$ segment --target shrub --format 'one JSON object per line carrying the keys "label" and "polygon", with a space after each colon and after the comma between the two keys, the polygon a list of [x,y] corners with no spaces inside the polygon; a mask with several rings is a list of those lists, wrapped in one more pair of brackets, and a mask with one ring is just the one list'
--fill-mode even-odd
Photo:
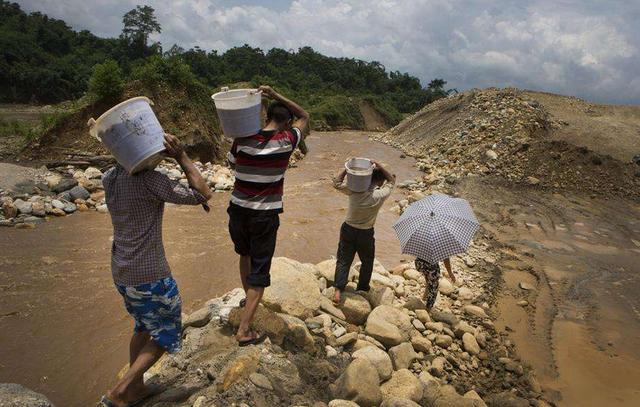
{"label": "shrub", "polygon": [[122,95],[123,87],[123,76],[120,68],[116,61],[112,60],[108,60],[103,63],[94,65],[93,73],[89,81],[89,92],[94,95],[100,100],[112,100],[117,99]]}
{"label": "shrub", "polygon": [[342,128],[359,129],[363,128],[364,124],[364,120],[360,112],[357,99],[344,96],[327,96],[318,104],[309,109],[310,116],[313,118],[316,128],[321,129],[325,127],[336,129]]}

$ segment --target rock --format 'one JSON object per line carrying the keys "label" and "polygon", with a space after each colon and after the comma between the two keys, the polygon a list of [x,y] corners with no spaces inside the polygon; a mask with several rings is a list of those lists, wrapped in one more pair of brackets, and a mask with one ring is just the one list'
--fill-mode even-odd
{"label": "rock", "polygon": [[359,407],[359,405],[353,401],[336,399],[329,402],[328,407]]}
{"label": "rock", "polygon": [[62,178],[50,189],[54,192],[57,193],[61,193],[69,190],[74,187],[78,185],[78,181],[76,179],[70,178]]}
{"label": "rock", "polygon": [[409,269],[404,270],[403,274],[406,279],[410,279],[412,280],[419,281],[424,280],[424,278],[423,274],[418,271],[417,270],[412,268],[407,268]]}
{"label": "rock", "polygon": [[478,306],[472,305],[465,305],[463,309],[465,313],[479,318],[488,318],[488,316],[484,310],[484,309]]}
{"label": "rock", "polygon": [[496,160],[498,157],[496,152],[492,150],[487,150],[485,153],[486,158],[487,158],[490,160]]}
{"label": "rock", "polygon": [[456,338],[461,339],[462,339],[463,335],[466,333],[474,334],[476,330],[465,321],[460,321],[454,328],[454,333]]}
{"label": "rock", "polygon": [[413,401],[408,399],[402,398],[392,397],[383,401],[383,403],[379,406],[382,407],[420,407],[420,405]]}
{"label": "rock", "polygon": [[444,323],[452,327],[454,327],[459,321],[456,316],[449,312],[440,311],[432,310],[430,313],[431,318],[435,321]]}
{"label": "rock", "polygon": [[534,186],[540,184],[540,180],[537,178],[532,176],[528,176],[526,180],[527,184]]}
{"label": "rock", "polygon": [[404,307],[410,310],[414,311],[420,309],[425,309],[426,305],[424,301],[417,297],[413,296],[409,298],[408,298],[404,305]]}
{"label": "rock", "polygon": [[433,377],[430,373],[426,371],[422,371],[418,377],[424,388],[429,388],[433,386],[438,386],[440,385],[437,379]]}
{"label": "rock", "polygon": [[393,289],[385,286],[380,286],[376,287],[371,287],[369,292],[363,293],[368,300],[372,308],[375,308],[381,305],[392,305],[395,297],[394,294]]}
{"label": "rock", "polygon": [[529,403],[526,399],[521,398],[510,392],[506,391],[498,394],[492,394],[485,398],[486,404],[490,407],[529,407]]}
{"label": "rock", "polygon": [[411,343],[414,349],[419,352],[428,353],[431,351],[432,345],[430,341],[426,338],[418,335],[411,338]]}
{"label": "rock", "polygon": [[249,380],[256,386],[263,389],[268,390],[273,390],[273,387],[270,381],[266,376],[259,373],[253,373],[249,375]]}
{"label": "rock", "polygon": [[474,406],[477,407],[487,407],[485,403],[475,390],[471,390],[469,391],[463,395],[463,397],[469,399],[474,400]]}
{"label": "rock", "polygon": [[473,334],[469,333],[464,333],[462,337],[463,345],[464,348],[469,354],[474,355],[478,355],[480,352],[480,347],[477,342]]}
{"label": "rock", "polygon": [[472,258],[468,257],[467,256],[464,260],[466,266],[470,268],[471,268],[475,267],[476,263]]}
{"label": "rock", "polygon": [[45,177],[45,182],[46,182],[49,189],[52,190],[59,183],[62,178],[60,175],[56,174],[52,174],[52,175]]}
{"label": "rock", "polygon": [[391,359],[386,352],[374,346],[368,346],[354,352],[352,355],[353,359],[362,358],[367,359],[376,369],[381,380],[384,381],[388,380],[391,376],[393,371],[393,367]]}
{"label": "rock", "polygon": [[16,208],[20,214],[31,214],[32,210],[32,203],[30,202],[26,202],[21,199],[16,199],[13,203],[13,204]]}
{"label": "rock", "polygon": [[327,358],[330,358],[334,357],[338,355],[338,351],[336,349],[329,345],[325,345],[325,350]]}
{"label": "rock", "polygon": [[524,371],[523,367],[515,361],[509,358],[505,357],[501,357],[497,360],[503,364],[506,370],[518,374],[516,375],[521,375],[525,372]]}
{"label": "rock", "polygon": [[[268,377],[273,386],[275,391],[280,394],[286,394],[289,396],[295,394],[301,394],[304,390],[304,384],[300,375],[298,368],[295,364],[285,357],[277,357],[273,358],[269,358],[261,359],[262,373]],[[316,368],[320,368],[320,366],[316,366]]]}
{"label": "rock", "polygon": [[47,399],[44,395],[34,392],[19,384],[7,383],[0,383],[0,406],[7,407],[55,407],[53,403]]}
{"label": "rock", "polygon": [[436,337],[435,344],[440,347],[444,349],[450,348],[448,347],[451,346],[453,342],[453,338],[451,336],[447,335],[437,335]]}
{"label": "rock", "polygon": [[308,351],[312,351],[314,347],[314,340],[305,323],[301,320],[291,315],[285,314],[278,314],[286,324],[287,332],[284,340],[285,344],[289,342],[296,347]]}
{"label": "rock", "polygon": [[12,202],[6,201],[5,201],[2,206],[3,213],[5,217],[5,218],[9,219],[17,217],[18,213],[18,209],[16,207]]}
{"label": "rock", "polygon": [[45,221],[44,219],[37,217],[33,216],[29,216],[24,218],[24,223],[37,224],[44,223]]}
{"label": "rock", "polygon": [[97,168],[93,167],[88,167],[84,172],[84,176],[89,179],[100,179],[103,175],[101,171]]}
{"label": "rock", "polygon": [[423,388],[422,384],[414,374],[407,369],[402,369],[393,373],[391,378],[387,382],[383,383],[380,389],[383,399],[398,398],[405,398],[417,402],[421,400],[423,396]]}
{"label": "rock", "polygon": [[65,206],[65,203],[59,200],[55,199],[53,200],[52,200],[51,204],[53,207],[54,208],[63,210]]}
{"label": "rock", "polygon": [[371,362],[364,358],[357,358],[350,363],[334,384],[334,396],[338,398],[352,401],[363,407],[378,406],[382,400],[382,396],[379,384],[380,380],[377,370]]}
{"label": "rock", "polygon": [[341,336],[336,340],[336,346],[342,347],[347,346],[351,344],[356,342],[358,338],[358,334],[356,332],[352,332]]}
{"label": "rock", "polygon": [[[272,342],[279,345],[283,343],[285,335],[289,332],[287,325],[280,315],[268,309],[261,304],[259,304],[255,314],[252,326],[258,330],[266,333]],[[239,326],[243,308],[233,308],[230,312],[228,318],[229,324],[236,329]]]}
{"label": "rock", "polygon": [[462,301],[467,301],[471,300],[475,297],[472,291],[467,287],[460,287],[457,294],[457,298]]}
{"label": "rock", "polygon": [[424,324],[428,322],[431,322],[431,318],[428,311],[417,309],[419,310],[415,310],[416,316],[420,321]]}
{"label": "rock", "polygon": [[96,205],[96,210],[100,213],[108,213],[108,208],[106,204],[102,204],[100,205]]}
{"label": "rock", "polygon": [[58,217],[65,216],[66,214],[62,209],[56,208],[54,208],[51,210],[51,214]]}
{"label": "rock", "polygon": [[455,292],[456,288],[448,279],[444,278],[440,278],[438,289],[440,293],[447,296]]}
{"label": "rock", "polygon": [[71,201],[75,201],[77,199],[81,199],[86,200],[90,198],[90,194],[88,190],[83,187],[79,185],[72,188],[68,191],[69,195],[70,195]]}
{"label": "rock", "polygon": [[326,314],[321,314],[319,315],[311,318],[307,318],[305,321],[305,325],[306,323],[308,329],[315,329],[325,327],[330,327],[332,322],[330,316]]}
{"label": "rock", "polygon": [[387,305],[382,305],[375,308],[368,316],[365,331],[366,334],[381,342],[384,346],[389,347],[395,346],[410,339],[411,333],[414,329],[410,317],[398,309]]}
{"label": "rock", "polygon": [[429,372],[437,377],[441,377],[443,376],[445,372],[445,368],[446,360],[444,357],[439,356],[432,360],[431,365],[429,369]]}
{"label": "rock", "polygon": [[42,217],[46,216],[46,212],[44,203],[40,202],[33,202],[32,205],[32,215],[40,217]]}
{"label": "rock", "polygon": [[341,320],[346,320],[346,318],[343,312],[339,309],[333,305],[333,302],[327,298],[323,296],[321,296],[320,301],[320,309],[335,317],[339,318]]}
{"label": "rock", "polygon": [[183,320],[182,324],[184,330],[188,327],[203,327],[211,320],[212,316],[211,310],[209,306],[206,306],[202,308],[191,313],[188,317]]}
{"label": "rock", "polygon": [[77,207],[74,203],[68,202],[66,202],[63,211],[68,214],[74,213],[77,209]]}
{"label": "rock", "polygon": [[417,319],[413,319],[412,322],[413,326],[420,332],[422,332],[426,330],[426,328],[422,322],[419,319],[415,318]]}
{"label": "rock", "polygon": [[534,290],[535,290],[535,287],[532,285],[526,282],[520,282],[519,285],[520,288],[527,291]]}
{"label": "rock", "polygon": [[432,386],[426,388],[425,395],[426,405],[434,407],[478,407],[475,400],[469,398],[465,398],[457,393],[454,387],[450,385],[446,385],[444,386]]}
{"label": "rock", "polygon": [[366,322],[367,318],[371,311],[371,307],[368,301],[363,296],[349,292],[343,292],[342,295],[340,308],[343,312],[347,321],[356,325],[362,325]]}
{"label": "rock", "polygon": [[391,359],[394,370],[408,369],[413,361],[417,359],[417,355],[411,343],[405,342],[401,344],[390,348],[388,353]]}
{"label": "rock", "polygon": [[[332,285],[335,281],[335,277],[336,259],[329,259],[315,265],[315,271],[319,276],[323,277],[327,280],[328,284]],[[353,267],[349,271],[348,281],[353,281],[358,274],[358,271]]]}
{"label": "rock", "polygon": [[436,332],[442,332],[444,329],[444,324],[441,322],[426,322],[425,325],[426,329]]}
{"label": "rock", "polygon": [[262,301],[265,306],[275,311],[292,315],[302,320],[314,316],[315,312],[319,307],[322,296],[319,290],[316,279],[312,274],[305,272],[301,263],[289,259],[281,258],[274,258],[272,263],[271,272],[271,286],[265,292]]}

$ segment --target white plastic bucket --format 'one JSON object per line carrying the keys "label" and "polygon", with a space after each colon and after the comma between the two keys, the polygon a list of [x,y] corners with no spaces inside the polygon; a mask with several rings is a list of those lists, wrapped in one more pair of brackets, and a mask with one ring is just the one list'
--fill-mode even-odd
{"label": "white plastic bucket", "polygon": [[135,173],[148,168],[153,168],[164,158],[161,153],[165,150],[164,143],[164,132],[150,105],[154,103],[146,97],[136,97],[125,101],[113,107],[103,114],[96,121],[92,118],[88,121],[89,133],[103,143],[121,165],[131,174]]}
{"label": "white plastic bucket", "polygon": [[368,158],[352,158],[345,163],[345,168],[347,172],[347,187],[353,192],[362,192],[366,191],[370,188],[373,171],[373,163]]}
{"label": "white plastic bucket", "polygon": [[261,129],[261,92],[256,89],[242,89],[230,90],[224,86],[221,91],[212,95],[224,134],[231,138],[240,138],[254,135]]}

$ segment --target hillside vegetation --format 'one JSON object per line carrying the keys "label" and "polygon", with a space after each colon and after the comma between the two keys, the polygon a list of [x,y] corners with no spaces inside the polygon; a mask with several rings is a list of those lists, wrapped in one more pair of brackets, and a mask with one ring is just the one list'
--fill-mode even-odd
{"label": "hillside vegetation", "polygon": [[[359,109],[362,105],[374,110],[384,122],[384,127],[395,125],[407,114],[447,94],[445,80],[437,79],[424,88],[418,79],[406,73],[387,71],[381,63],[325,56],[308,47],[288,51],[276,48],[266,51],[246,45],[219,53],[215,50],[207,51],[198,47],[186,50],[176,45],[165,51],[160,43],[149,43],[149,34],[162,31],[150,6],[138,7],[124,15],[122,34],[117,38],[100,38],[87,31],[74,31],[63,21],[51,18],[38,12],[27,14],[15,3],[0,1],[0,103],[56,103],[83,97],[88,91],[93,99],[121,100],[123,88],[135,89],[131,81],[144,80],[146,86],[153,82],[168,82],[183,87],[185,79],[190,83],[199,82],[209,95],[220,87],[242,82],[252,86],[269,84],[298,101],[313,114],[313,126],[322,129],[365,129],[365,114]],[[171,66],[170,70],[163,70],[161,66]]]}

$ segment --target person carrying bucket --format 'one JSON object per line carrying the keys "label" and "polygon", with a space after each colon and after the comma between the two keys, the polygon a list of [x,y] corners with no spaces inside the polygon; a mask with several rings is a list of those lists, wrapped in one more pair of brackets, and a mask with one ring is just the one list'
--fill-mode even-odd
{"label": "person carrying bucket", "polygon": [[236,138],[228,155],[228,161],[237,174],[228,210],[229,218],[229,231],[236,253],[240,255],[239,267],[241,280],[247,297],[240,302],[243,310],[236,338],[241,347],[262,342],[267,336],[250,329],[259,302],[266,287],[270,286],[270,269],[276,245],[277,231],[279,227],[279,214],[283,212],[283,197],[284,175],[289,163],[289,159],[294,150],[302,141],[309,119],[308,113],[297,104],[281,95],[268,86],[261,86],[257,91],[274,100],[267,108],[267,124],[255,134],[247,137]]}
{"label": "person carrying bucket", "polygon": [[[341,300],[341,292],[345,289],[350,269],[356,253],[360,257],[361,265],[357,290],[368,291],[375,257],[375,249],[374,226],[379,211],[386,199],[391,195],[395,182],[396,177],[376,161],[372,161],[368,164],[373,170],[366,185],[356,185],[361,181],[354,177],[350,185],[349,180],[345,185],[344,181],[348,174],[347,166],[353,163],[370,161],[366,159],[349,159],[345,167],[333,181],[334,188],[349,196],[349,204],[345,222],[341,226],[334,281],[335,292],[333,302],[339,304]],[[359,168],[354,173],[363,172]]]}
{"label": "person carrying bucket", "polygon": [[143,384],[143,375],[165,352],[174,353],[180,350],[182,333],[181,320],[181,298],[165,256],[162,239],[162,222],[165,202],[192,205],[203,204],[211,198],[212,194],[205,180],[186,154],[180,141],[172,135],[164,134],[165,153],[176,160],[183,169],[190,186],[185,186],[150,168],[144,169],[132,175],[119,163],[103,176],[105,196],[114,229],[111,262],[112,275],[118,292],[122,295],[127,311],[135,320],[134,332],[130,342],[130,367],[121,380],[103,396],[99,405],[108,407],[136,405],[142,400],[152,395],[153,391]]}

